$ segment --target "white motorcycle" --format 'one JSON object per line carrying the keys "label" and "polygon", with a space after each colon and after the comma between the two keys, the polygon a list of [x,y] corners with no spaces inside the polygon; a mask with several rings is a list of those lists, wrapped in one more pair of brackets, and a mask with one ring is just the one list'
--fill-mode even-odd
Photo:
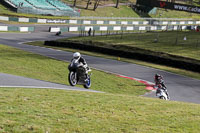
{"label": "white motorcycle", "polygon": [[71,86],[75,86],[76,84],[83,85],[85,89],[86,87],[87,89],[91,87],[91,80],[90,78],[91,74],[86,73],[86,71],[90,72],[91,72],[91,69],[87,70],[86,69],[88,68],[85,68],[83,64],[79,64],[75,59],[68,67],[69,71],[68,80]]}
{"label": "white motorcycle", "polygon": [[161,88],[157,88],[156,95],[158,98],[165,100],[169,100],[169,96],[165,93],[167,93],[166,90],[167,89]]}

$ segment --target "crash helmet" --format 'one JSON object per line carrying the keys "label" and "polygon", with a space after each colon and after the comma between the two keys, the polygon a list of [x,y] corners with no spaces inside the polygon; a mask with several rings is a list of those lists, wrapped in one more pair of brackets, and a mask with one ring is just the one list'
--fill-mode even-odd
{"label": "crash helmet", "polygon": [[80,59],[81,55],[79,52],[75,52],[73,55],[73,58],[76,59]]}
{"label": "crash helmet", "polygon": [[162,76],[159,74],[155,74],[155,79],[157,79]]}

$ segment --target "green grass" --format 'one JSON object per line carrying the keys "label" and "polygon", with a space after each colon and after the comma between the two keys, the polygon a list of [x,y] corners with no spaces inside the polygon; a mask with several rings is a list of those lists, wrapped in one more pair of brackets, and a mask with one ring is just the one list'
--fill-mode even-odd
{"label": "green grass", "polygon": [[139,15],[134,12],[130,7],[124,6],[120,6],[120,8],[116,9],[118,8],[111,7],[97,8],[96,11],[88,10],[82,10],[81,12],[81,16],[90,16],[101,17],[99,16],[104,17],[137,17],[138,19]]}
{"label": "green grass", "polygon": [[[6,73],[23,76],[32,78],[37,79],[54,82],[57,83],[65,84],[69,85],[68,80],[68,63],[66,62],[59,61],[42,56],[37,55],[19,50],[2,45],[0,45],[0,72]],[[135,81],[122,78],[118,77],[115,75],[98,71],[97,71],[93,69],[91,78],[92,80],[92,87],[91,89],[105,92],[121,94],[140,95],[145,94],[143,93],[147,92],[144,85]],[[78,86],[81,87],[83,86]]]}
{"label": "green grass", "polygon": [[199,125],[200,121],[200,106],[196,104],[192,104],[177,102],[171,102],[148,98],[114,94],[101,94],[85,92],[78,92],[59,90],[40,89],[2,88],[0,90],[0,132],[54,132],[58,133],[69,132],[69,133],[76,132],[86,133],[91,132],[100,133],[104,132],[121,133],[129,133],[127,132],[136,133],[153,133],[157,132],[174,133],[198,133],[200,129]]}
{"label": "green grass", "polygon": [[[41,89],[6,88],[0,88],[0,132],[56,132],[60,133],[67,132],[79,132],[84,133],[93,132],[97,133],[108,132],[117,132],[115,133],[128,132],[153,133],[157,132],[174,133],[187,132],[198,133],[200,129],[199,125],[200,121],[200,106],[196,104],[178,102],[166,101],[138,96],[145,93],[144,87],[142,84],[129,80],[117,77],[117,76],[99,71],[93,70],[92,81],[92,89],[104,91],[108,93],[97,93],[59,90]],[[59,83],[67,84],[67,67],[68,63],[33,54],[2,45],[0,45],[0,72],[18,75]]]}
{"label": "green grass", "polygon": [[[154,33],[156,32],[151,32],[143,34],[124,34],[121,39],[121,35],[102,36],[88,37],[76,37],[68,39],[62,39],[58,41],[68,41],[68,40],[84,42],[92,42],[94,46],[95,45],[104,45],[97,42],[104,43],[105,47],[117,47],[115,48],[120,49],[124,48],[121,46],[128,46],[133,47],[140,48],[153,51],[166,53],[190,58],[198,60],[200,60],[200,42],[199,35],[200,37],[200,32],[179,32],[174,31],[170,32],[160,32]],[[158,42],[154,44],[154,40],[158,37]],[[185,36],[187,37],[187,40],[183,41]],[[178,39],[177,44],[176,43],[176,38]],[[131,51],[131,49],[127,49],[125,50]]]}
{"label": "green grass", "polygon": [[157,14],[150,14],[149,13],[150,17],[155,18],[187,18],[200,19],[200,18],[199,14],[192,13],[181,11],[171,10],[159,9],[159,7],[156,13]]}

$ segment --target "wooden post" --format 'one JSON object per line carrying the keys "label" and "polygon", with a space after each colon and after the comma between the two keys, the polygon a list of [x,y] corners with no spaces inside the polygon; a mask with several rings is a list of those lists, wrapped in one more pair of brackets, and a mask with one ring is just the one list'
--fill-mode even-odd
{"label": "wooden post", "polygon": [[123,31],[122,29],[121,38],[122,40],[123,35]]}
{"label": "wooden post", "polygon": [[93,38],[95,35],[95,30],[93,30]]}

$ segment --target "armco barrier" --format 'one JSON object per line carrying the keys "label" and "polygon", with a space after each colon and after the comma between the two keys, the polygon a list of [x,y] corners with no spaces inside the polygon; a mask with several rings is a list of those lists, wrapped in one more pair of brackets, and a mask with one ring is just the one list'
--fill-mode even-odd
{"label": "armco barrier", "polygon": [[[65,42],[49,41],[45,41],[44,45],[50,46],[63,47],[71,48],[76,49],[84,50],[101,53],[115,56],[120,57],[122,57],[134,59],[155,63],[161,64],[174,67],[188,70],[196,72],[200,72],[200,65],[199,61],[182,57],[171,55],[169,55],[165,53],[156,52],[148,50],[141,49],[139,48],[135,48],[127,46],[115,46],[116,47],[123,47],[123,49],[130,49],[124,51],[111,48],[109,47],[113,47],[113,46],[107,47],[101,47],[101,43],[97,46],[93,45],[95,44],[90,44],[93,42],[88,42],[88,44],[84,43],[74,42]],[[144,53],[148,53],[149,54],[144,54]],[[193,62],[190,61],[192,60]]]}
{"label": "armco barrier", "polygon": [[102,20],[78,19],[61,20],[47,19],[27,18],[22,18],[10,17],[0,16],[0,20],[7,21],[25,22],[40,23],[63,23],[67,24],[86,25],[200,25],[200,20],[182,20],[180,19],[168,20],[156,19],[155,17],[155,20],[151,19],[143,20],[138,20],[135,18],[132,19],[134,20]]}
{"label": "armco barrier", "polygon": [[6,32],[10,31],[19,32],[32,32],[36,29],[33,27],[25,27],[21,26],[23,27],[11,26],[0,26],[0,31]]}
{"label": "armco barrier", "polygon": [[[103,26],[102,24],[102,26],[94,25],[86,26],[82,25],[84,26],[74,26],[58,27],[50,27],[50,32],[56,32],[60,31],[64,32],[81,31],[89,31],[90,27],[92,29],[90,30],[101,31],[153,31],[164,30],[162,31],[169,30],[184,30],[188,29],[189,26],[183,25],[179,26],[175,25],[161,26],[160,25],[156,26],[123,26],[107,25]],[[196,29],[197,26],[192,27]]]}

